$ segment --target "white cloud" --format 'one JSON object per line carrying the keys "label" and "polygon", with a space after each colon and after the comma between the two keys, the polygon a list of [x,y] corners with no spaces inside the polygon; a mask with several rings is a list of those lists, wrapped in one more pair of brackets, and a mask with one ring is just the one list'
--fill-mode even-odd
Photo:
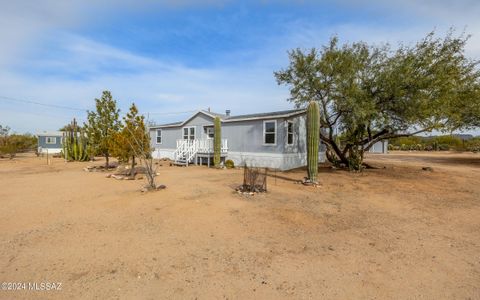
{"label": "white cloud", "polygon": [[[286,109],[292,106],[284,100],[289,96],[286,87],[278,87],[273,76],[274,71],[288,64],[287,50],[296,47],[308,48],[325,44],[332,35],[337,34],[343,42],[362,40],[375,43],[391,42],[394,46],[399,41],[414,42],[436,27],[443,32],[451,26],[457,26],[460,30],[467,24],[467,32],[475,34],[468,46],[469,54],[480,58],[480,38],[475,35],[480,29],[480,22],[476,18],[480,6],[475,3],[462,5],[448,2],[444,5],[435,5],[430,1],[420,5],[412,0],[388,7],[380,2],[375,3],[378,14],[384,13],[393,14],[394,10],[411,13],[413,21],[408,25],[391,25],[379,26],[374,22],[365,21],[360,24],[343,20],[323,27],[299,19],[285,24],[285,29],[282,34],[265,37],[261,46],[248,52],[232,53],[222,59],[233,62],[242,56],[244,63],[199,68],[189,67],[177,61],[166,61],[143,56],[71,33],[73,29],[90,21],[104,9],[110,7],[112,1],[99,1],[96,13],[90,13],[94,2],[71,2],[43,1],[41,5],[36,2],[23,1],[7,2],[0,10],[0,87],[1,95],[60,105],[93,109],[93,99],[100,96],[102,90],[110,89],[119,102],[122,110],[126,111],[131,102],[135,101],[143,112],[159,112],[188,111],[210,107],[214,111],[232,110],[233,114]],[[85,113],[15,103],[1,100],[0,124],[7,124],[19,131],[55,130],[75,117],[83,120]],[[38,53],[44,50],[38,41],[47,42],[56,45],[54,54],[38,59]],[[158,122],[180,121],[185,115],[151,115]],[[134,0],[121,2],[121,8],[144,9],[152,2],[144,1],[138,6]],[[29,67],[34,70],[52,70],[51,75],[30,74],[24,70]],[[198,1],[181,1],[181,5],[203,5]],[[162,4],[177,8],[175,1],[163,1]],[[224,5],[227,1],[210,1],[209,5]],[[51,38],[45,34],[53,30],[57,33]],[[353,4],[347,1],[345,7]]]}
{"label": "white cloud", "polygon": [[[26,60],[23,64],[36,64],[37,68],[44,70],[52,69],[71,70],[70,76],[61,75],[38,77],[7,71],[0,72],[0,89],[4,95],[51,104],[56,104],[81,108],[93,108],[93,99],[100,96],[102,90],[110,89],[118,101],[122,110],[126,111],[131,102],[136,102],[143,113],[158,112],[186,111],[209,108],[221,112],[229,108],[235,113],[245,113],[288,108],[292,106],[283,100],[287,95],[286,90],[278,87],[274,81],[272,68],[259,66],[243,69],[226,67],[216,68],[191,68],[148,58],[80,37],[68,35],[61,42],[65,44],[64,53],[60,58],[40,61]],[[33,106],[27,107],[23,104],[7,103],[6,109],[0,111],[0,120],[19,131],[53,130],[68,122],[73,116],[82,120],[85,114],[66,110]],[[184,117],[172,115],[151,115],[157,122],[167,122]],[[116,64],[136,71],[134,72],[106,72],[101,68],[110,68]],[[84,78],[75,78],[75,72],[89,75]],[[20,119],[11,118],[13,114],[22,116]]]}

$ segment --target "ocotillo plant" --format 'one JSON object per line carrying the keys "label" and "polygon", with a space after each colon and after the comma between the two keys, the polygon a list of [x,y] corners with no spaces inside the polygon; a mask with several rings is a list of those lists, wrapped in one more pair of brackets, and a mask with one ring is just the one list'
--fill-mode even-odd
{"label": "ocotillo plant", "polygon": [[320,115],[318,103],[314,101],[311,101],[308,106],[307,111],[307,120],[306,118],[307,126],[307,157],[308,177],[308,181],[312,183],[317,183],[318,167],[318,153],[319,141],[320,119]]}
{"label": "ocotillo plant", "polygon": [[63,150],[65,159],[71,161],[87,161],[88,159],[86,138],[84,132],[78,129],[77,124],[75,118],[71,124],[71,125],[63,135]]}
{"label": "ocotillo plant", "polygon": [[215,167],[219,167],[221,158],[221,121],[219,117],[214,118],[214,165]]}

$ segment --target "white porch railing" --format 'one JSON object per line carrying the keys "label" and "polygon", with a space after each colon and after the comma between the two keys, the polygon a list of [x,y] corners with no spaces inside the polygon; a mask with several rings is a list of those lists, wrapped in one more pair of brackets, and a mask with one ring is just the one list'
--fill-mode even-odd
{"label": "white porch railing", "polygon": [[[176,149],[174,153],[174,157],[175,161],[184,160],[187,164],[192,161],[197,153],[208,153],[206,154],[214,153],[213,139],[193,140],[186,140],[180,139],[176,141]],[[228,152],[228,143],[227,139],[221,139],[221,153],[223,154]]]}
{"label": "white porch railing", "polygon": [[[189,147],[194,147],[201,153],[213,153],[214,151],[213,139],[209,139],[197,140],[199,139],[191,140],[186,140],[180,139],[176,141],[176,148],[177,148],[176,152],[178,151],[180,152],[185,149]],[[228,140],[226,139],[222,139],[221,142],[221,152],[223,153],[227,153],[228,151]]]}
{"label": "white porch railing", "polygon": [[[198,146],[198,152],[201,153],[213,153],[214,151],[214,143],[213,139],[205,139],[203,140],[197,140]],[[228,151],[228,144],[227,139],[222,139],[221,142],[221,153],[227,153]]]}

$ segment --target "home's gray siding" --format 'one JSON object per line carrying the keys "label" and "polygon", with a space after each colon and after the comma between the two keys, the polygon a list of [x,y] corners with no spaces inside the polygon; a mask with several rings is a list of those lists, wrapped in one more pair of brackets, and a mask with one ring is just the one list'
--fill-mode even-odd
{"label": "home's gray siding", "polygon": [[[249,165],[276,168],[284,170],[306,165],[306,119],[305,114],[300,114],[295,116],[287,118],[278,118],[250,120],[230,122],[226,121],[222,122],[222,139],[226,139],[228,143],[228,152],[227,159],[232,159],[238,165],[248,164]],[[205,139],[206,137],[204,126],[213,126],[213,118],[200,113],[181,126],[159,128],[162,132],[162,144],[156,144],[156,128],[150,129],[150,134],[155,157],[168,157],[173,158],[173,153],[176,148],[176,141],[183,138],[183,128],[195,126],[195,139]],[[276,144],[264,144],[264,121],[276,121]],[[292,145],[287,145],[287,137],[288,121],[293,121],[294,141]],[[324,147],[320,144],[320,152],[319,156],[320,160],[324,161]]]}
{"label": "home's gray siding", "polygon": [[276,140],[276,144],[264,144],[263,128],[265,120],[254,120],[230,123],[226,122],[222,124],[222,138],[227,139],[229,151],[238,152],[272,153],[284,153],[285,133],[285,129],[281,119],[271,119],[267,121],[276,121],[277,125]]}
{"label": "home's gray siding", "polygon": [[176,140],[181,139],[181,130],[183,129],[176,127],[172,128],[163,128],[159,130],[161,130],[162,140],[161,144],[157,144],[156,142],[157,132],[158,129],[154,129],[150,130],[151,141],[151,145],[152,149],[158,148],[165,149],[175,149],[176,147]]}
{"label": "home's gray siding", "polygon": [[[151,145],[152,149],[176,149],[176,141],[183,138],[183,127],[195,127],[195,139],[205,139],[206,135],[204,131],[204,126],[213,126],[213,120],[212,118],[201,113],[199,113],[194,117],[182,126],[174,127],[167,127],[155,129],[155,128],[150,129]],[[156,141],[156,134],[158,129],[162,130],[162,143],[157,145]]]}
{"label": "home's gray siding", "polygon": [[[40,147],[44,149],[47,149],[62,148],[62,137],[60,136],[38,136],[38,147]],[[55,137],[56,139],[56,143],[54,144],[47,144],[46,141],[47,137]]]}

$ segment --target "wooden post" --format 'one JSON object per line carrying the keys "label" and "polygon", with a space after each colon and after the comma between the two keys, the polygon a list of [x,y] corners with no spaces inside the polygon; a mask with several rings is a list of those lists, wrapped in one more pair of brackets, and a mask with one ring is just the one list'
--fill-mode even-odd
{"label": "wooden post", "polygon": [[268,168],[265,168],[264,181],[265,192],[267,192],[267,172]]}

